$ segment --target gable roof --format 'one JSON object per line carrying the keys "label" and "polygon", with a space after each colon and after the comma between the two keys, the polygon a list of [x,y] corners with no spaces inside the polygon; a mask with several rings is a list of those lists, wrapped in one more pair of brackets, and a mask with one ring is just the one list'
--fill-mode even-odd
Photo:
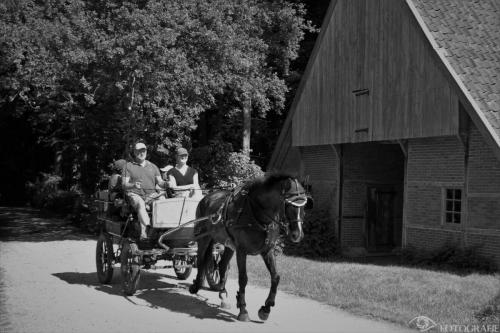
{"label": "gable roof", "polygon": [[500,0],[407,0],[408,5],[416,17],[438,55],[451,73],[466,96],[472,99],[471,104],[482,119],[495,141],[500,145]]}
{"label": "gable roof", "polygon": [[[465,106],[472,119],[488,141],[492,146],[496,155],[500,160],[500,0],[406,0],[407,4],[439,58],[462,95]],[[320,34],[297,92],[270,161],[269,167],[274,166],[279,155],[277,151],[283,149],[282,145],[291,144],[285,140],[285,134],[291,130],[293,116],[305,82],[310,76],[310,68],[318,54],[317,50],[324,37],[323,33],[332,19],[337,0],[332,0],[322,25]]]}

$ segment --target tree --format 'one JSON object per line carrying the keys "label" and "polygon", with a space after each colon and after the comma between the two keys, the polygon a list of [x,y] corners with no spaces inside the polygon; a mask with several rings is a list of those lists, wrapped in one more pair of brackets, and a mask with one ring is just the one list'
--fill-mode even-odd
{"label": "tree", "polygon": [[245,0],[230,2],[219,0],[204,1],[198,0],[134,0],[130,2],[90,0],[22,0],[0,3],[0,109],[28,119],[41,142],[54,150],[54,170],[61,174],[67,186],[78,183],[90,191],[111,159],[119,157],[136,138],[144,138],[152,148],[154,158],[180,144],[189,144],[189,135],[196,127],[199,114],[218,105],[225,105],[227,114],[256,112],[264,117],[269,110],[283,110],[286,88],[283,76],[287,73],[290,61],[294,59],[304,30],[311,28],[303,18],[304,12],[302,6],[283,1]]}

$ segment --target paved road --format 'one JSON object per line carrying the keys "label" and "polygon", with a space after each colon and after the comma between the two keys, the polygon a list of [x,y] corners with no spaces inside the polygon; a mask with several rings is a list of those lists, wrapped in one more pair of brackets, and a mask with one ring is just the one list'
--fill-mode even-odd
{"label": "paved road", "polygon": [[235,295],[238,282],[230,280],[227,287],[233,307],[229,310],[219,309],[218,293],[201,290],[197,296],[190,295],[187,289],[188,282],[176,280],[172,270],[161,270],[143,273],[138,293],[132,297],[124,297],[121,292],[119,275],[115,274],[112,285],[102,285],[98,283],[94,266],[95,240],[78,233],[64,221],[38,217],[35,212],[24,209],[13,209],[0,208],[0,332],[227,332],[394,332],[409,331],[407,328],[354,316],[335,308],[310,300],[279,292],[276,306],[272,310],[269,320],[264,323],[258,320],[257,311],[266,298],[268,290],[249,285],[246,293],[249,313],[254,321],[243,323],[236,321]]}

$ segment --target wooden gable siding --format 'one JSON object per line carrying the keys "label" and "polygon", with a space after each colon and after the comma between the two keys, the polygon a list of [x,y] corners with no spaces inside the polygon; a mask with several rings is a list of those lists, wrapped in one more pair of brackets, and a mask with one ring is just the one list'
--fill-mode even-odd
{"label": "wooden gable siding", "polygon": [[284,140],[282,146],[285,149],[281,149],[276,157],[275,162],[272,166],[268,171],[279,171],[289,173],[292,175],[302,177],[303,162],[302,161],[299,148],[292,146],[291,130],[292,129],[288,128],[283,139]]}
{"label": "wooden gable siding", "polygon": [[[314,62],[310,68],[311,72],[299,98],[292,122],[292,145],[298,146],[371,141],[451,135],[458,134],[458,99],[442,72],[436,58],[432,56],[432,48],[405,2],[400,0],[338,0]],[[352,91],[368,88],[369,93],[357,96]]]}

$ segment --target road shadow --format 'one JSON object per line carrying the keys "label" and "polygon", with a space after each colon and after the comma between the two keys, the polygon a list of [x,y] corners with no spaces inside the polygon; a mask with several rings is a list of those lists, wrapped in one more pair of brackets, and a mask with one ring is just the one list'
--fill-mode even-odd
{"label": "road shadow", "polygon": [[183,313],[199,319],[215,319],[229,322],[233,322],[237,320],[235,315],[220,308],[218,304],[207,303],[207,299],[196,295],[185,295],[185,286],[173,284],[160,279],[165,277],[159,274],[142,271],[138,289],[136,293],[133,297],[127,297],[123,295],[119,275],[115,273],[111,284],[107,285],[100,284],[95,273],[64,272],[51,274],[54,276],[70,284],[83,285],[90,287],[98,291],[106,293],[115,296],[125,297],[132,303],[137,305],[144,306],[135,302],[135,298],[141,299],[147,302],[147,306],[154,308],[163,308],[174,312]]}
{"label": "road shadow", "polygon": [[27,207],[0,207],[0,241],[17,241],[40,242],[67,240],[84,240],[95,239],[91,234],[86,234],[66,220],[52,217],[44,216],[39,210]]}

